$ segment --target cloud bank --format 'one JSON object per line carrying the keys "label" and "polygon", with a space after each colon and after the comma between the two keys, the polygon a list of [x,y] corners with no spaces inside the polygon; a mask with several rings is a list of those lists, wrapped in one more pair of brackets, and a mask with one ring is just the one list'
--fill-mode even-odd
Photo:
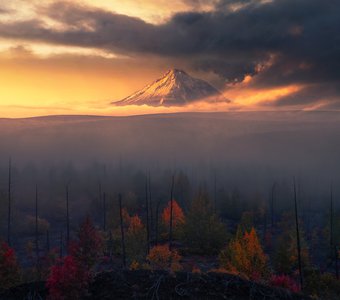
{"label": "cloud bank", "polygon": [[[54,2],[45,6],[39,5],[36,9],[40,17],[22,20],[7,21],[0,23],[0,37],[4,38],[47,43],[57,45],[100,49],[108,53],[129,56],[135,58],[155,57],[177,65],[182,64],[191,71],[214,75],[219,88],[225,88],[227,93],[240,83],[255,91],[298,85],[299,89],[292,93],[262,104],[272,107],[301,107],[336,108],[340,105],[340,91],[339,87],[340,73],[340,2],[335,0],[324,1],[318,0],[276,0],[268,1],[240,0],[213,0],[209,1],[183,0],[188,5],[192,6],[192,11],[175,14],[165,22],[157,24],[149,23],[142,19],[73,2]],[[202,5],[214,7],[208,11],[198,10]]]}

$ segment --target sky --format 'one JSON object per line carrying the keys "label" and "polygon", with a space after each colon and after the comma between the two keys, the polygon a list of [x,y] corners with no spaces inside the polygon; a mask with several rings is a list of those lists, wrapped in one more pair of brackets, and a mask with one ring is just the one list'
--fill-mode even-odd
{"label": "sky", "polygon": [[[50,0],[0,0],[0,117],[25,117],[56,114],[128,115],[135,114],[186,111],[265,110],[289,110],[293,109],[314,110],[338,110],[340,106],[340,0],[175,0],[70,0],[66,1]],[[183,69],[193,76],[206,80],[221,90],[230,103],[211,103],[203,101],[182,107],[158,108],[143,106],[116,107],[109,104],[113,101],[124,98],[158,78],[170,68]]]}

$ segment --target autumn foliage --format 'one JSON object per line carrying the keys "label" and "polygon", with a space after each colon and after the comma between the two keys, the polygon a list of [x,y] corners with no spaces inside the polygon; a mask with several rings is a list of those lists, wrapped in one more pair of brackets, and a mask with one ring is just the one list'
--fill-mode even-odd
{"label": "autumn foliage", "polygon": [[233,273],[239,274],[245,277],[253,280],[257,280],[264,277],[268,274],[267,265],[267,257],[264,252],[261,245],[256,232],[253,227],[248,233],[247,231],[241,236],[236,238],[230,242],[227,248],[220,253],[219,257],[222,267],[229,271]]}
{"label": "autumn foliage", "polygon": [[126,235],[126,249],[128,257],[131,261],[141,262],[145,258],[146,252],[146,229],[138,215],[131,216],[127,215],[128,219]]}
{"label": "autumn foliage", "polygon": [[8,244],[4,242],[2,242],[0,248],[0,289],[5,289],[15,285],[19,283],[20,277],[20,271],[19,267],[14,250],[8,246]]}
{"label": "autumn foliage", "polygon": [[69,255],[60,260],[57,264],[52,267],[46,284],[49,291],[49,298],[53,300],[61,299],[62,300],[81,299],[88,289],[91,277],[91,271],[99,259],[103,245],[103,239],[99,232],[94,226],[90,218],[88,216],[83,223],[82,223],[78,232],[78,240],[70,245]]}
{"label": "autumn foliage", "polygon": [[287,275],[272,275],[269,281],[269,282],[271,286],[280,287],[284,288],[296,293],[300,291],[300,287],[299,286],[294,279]]}
{"label": "autumn foliage", "polygon": [[[185,220],[184,214],[182,209],[177,202],[178,201],[173,200],[173,209],[172,213],[173,219],[173,225],[175,228],[180,225],[184,224]],[[162,219],[165,224],[169,224],[170,223],[171,207],[171,201],[169,201],[167,205],[164,209],[162,215]]]}
{"label": "autumn foliage", "polygon": [[82,223],[78,232],[78,241],[71,244],[69,251],[72,256],[83,266],[87,269],[92,268],[98,260],[101,254],[103,247],[103,238],[98,230],[95,228],[93,223],[88,216],[83,223]]}
{"label": "autumn foliage", "polygon": [[88,271],[72,256],[66,256],[56,265],[51,268],[51,272],[46,285],[49,291],[49,300],[73,300],[81,299],[85,292],[87,291],[90,280],[90,275]]}
{"label": "autumn foliage", "polygon": [[170,251],[168,245],[159,245],[154,247],[150,250],[149,256],[148,254],[147,258],[148,262],[149,262],[152,269],[157,270],[164,270],[179,271],[181,268],[180,261],[181,257],[176,250]]}

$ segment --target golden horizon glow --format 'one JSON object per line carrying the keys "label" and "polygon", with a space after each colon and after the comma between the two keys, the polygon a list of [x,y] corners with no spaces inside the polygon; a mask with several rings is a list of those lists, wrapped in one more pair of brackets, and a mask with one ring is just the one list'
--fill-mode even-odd
{"label": "golden horizon glow", "polygon": [[[258,89],[250,86],[254,79],[250,76],[246,76],[243,82],[228,87],[223,91],[226,98],[230,99],[233,103],[208,103],[203,101],[183,107],[161,108],[142,106],[132,106],[121,108],[110,105],[111,101],[119,100],[128,96],[156,79],[168,69],[172,67],[174,62],[166,58],[144,56],[136,57],[129,57],[115,54],[101,49],[49,44],[41,42],[7,38],[0,40],[0,117],[29,117],[45,115],[66,114],[127,115],[151,113],[195,111],[218,111],[259,109],[268,108],[266,104],[279,98],[300,91],[304,86],[292,84],[288,86]],[[205,4],[195,7],[187,1],[179,0],[170,1],[164,0],[127,0],[123,1],[113,0],[68,0],[68,2],[83,5],[88,5],[108,10],[114,13],[123,14],[140,18],[147,22],[158,24],[165,21],[177,12],[201,10],[207,11],[212,9],[212,4]],[[0,14],[0,21],[7,22],[39,19],[39,7],[43,4],[38,0],[17,0],[4,2],[4,7],[10,10],[9,14]],[[198,71],[198,78],[202,74],[204,78],[218,81],[217,75],[212,73],[203,74]],[[58,25],[44,16],[43,21],[52,27]],[[55,0],[45,0],[43,5],[51,4]],[[267,64],[269,65],[276,55],[273,55]],[[263,65],[259,71],[267,67]]]}

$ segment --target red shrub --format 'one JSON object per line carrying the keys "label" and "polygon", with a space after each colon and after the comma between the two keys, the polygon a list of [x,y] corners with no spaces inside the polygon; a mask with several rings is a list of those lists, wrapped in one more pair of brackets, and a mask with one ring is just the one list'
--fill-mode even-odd
{"label": "red shrub", "polygon": [[98,262],[99,258],[102,253],[101,251],[103,248],[103,238],[98,230],[94,227],[93,223],[89,217],[87,217],[80,227],[78,234],[78,241],[75,243],[71,243],[69,250],[69,252],[80,264],[88,269],[90,269]]}
{"label": "red shrub", "polygon": [[81,299],[84,294],[87,290],[89,284],[90,278],[89,272],[85,269],[76,261],[74,257],[70,256],[66,256],[56,265],[51,268],[51,272],[46,285],[49,291],[49,299],[54,300],[74,300]]}
{"label": "red shrub", "polygon": [[300,287],[299,286],[295,281],[294,279],[287,275],[272,275],[272,277],[270,279],[270,283],[272,286],[285,288],[290,290],[291,291],[296,293],[300,291]]}
{"label": "red shrub", "polygon": [[0,246],[0,288],[4,288],[5,289],[15,285],[19,283],[20,277],[20,271],[14,250],[7,245],[8,244],[3,242]]}

